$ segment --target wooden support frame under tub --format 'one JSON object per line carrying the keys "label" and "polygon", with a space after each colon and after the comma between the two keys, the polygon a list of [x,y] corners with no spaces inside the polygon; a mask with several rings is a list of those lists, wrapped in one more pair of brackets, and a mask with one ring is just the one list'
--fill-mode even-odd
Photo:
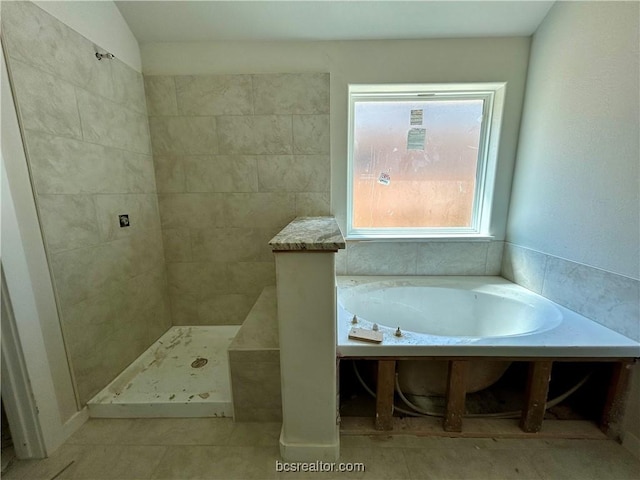
{"label": "wooden support frame under tub", "polygon": [[520,421],[520,427],[524,432],[531,433],[536,433],[540,431],[546,409],[546,405],[553,362],[548,360],[529,362],[529,369],[523,409]]}
{"label": "wooden support frame under tub", "polygon": [[[521,431],[525,434],[535,434],[541,431],[543,422],[552,368],[555,362],[580,362],[611,363],[611,372],[606,398],[602,411],[599,427],[602,432],[608,435],[612,434],[612,425],[619,421],[623,410],[631,366],[638,359],[632,358],[583,358],[505,357],[342,357],[338,359],[377,361],[377,383],[376,414],[373,424],[374,430],[393,434],[394,419],[393,414],[395,375],[397,361],[406,360],[444,360],[449,362],[444,418],[442,422],[442,431],[457,434],[463,432],[466,393],[465,384],[469,362],[480,360],[498,360],[514,362],[525,362],[529,364],[529,369],[523,409],[519,424]],[[402,434],[410,433],[403,429]]]}

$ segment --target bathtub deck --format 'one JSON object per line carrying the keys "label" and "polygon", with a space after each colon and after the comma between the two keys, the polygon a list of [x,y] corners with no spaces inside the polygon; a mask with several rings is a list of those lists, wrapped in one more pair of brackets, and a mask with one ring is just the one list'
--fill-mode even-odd
{"label": "bathtub deck", "polygon": [[[400,337],[395,336],[395,325],[379,325],[379,330],[383,335],[382,344],[371,344],[350,339],[349,332],[352,327],[351,320],[356,312],[348,312],[339,303],[337,311],[337,353],[339,357],[351,358],[378,357],[475,357],[564,358],[619,359],[640,357],[640,343],[620,334],[500,277],[490,276],[466,277],[422,277],[338,276],[337,280],[339,301],[341,291],[371,283],[400,281],[426,287],[446,286],[447,288],[476,289],[496,295],[513,296],[552,304],[562,315],[560,323],[547,330],[535,331],[526,334],[489,337],[472,337],[458,336],[452,337],[406,332]],[[358,316],[358,327],[369,331],[374,324]],[[452,321],[444,317],[443,322]]]}

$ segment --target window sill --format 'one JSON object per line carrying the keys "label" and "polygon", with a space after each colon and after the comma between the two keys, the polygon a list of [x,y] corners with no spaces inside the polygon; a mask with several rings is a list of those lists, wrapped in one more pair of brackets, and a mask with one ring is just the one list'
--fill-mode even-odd
{"label": "window sill", "polygon": [[355,242],[444,242],[489,242],[495,240],[495,236],[483,234],[466,234],[435,234],[419,236],[414,234],[385,234],[381,235],[361,234],[350,234],[345,237],[346,241]]}

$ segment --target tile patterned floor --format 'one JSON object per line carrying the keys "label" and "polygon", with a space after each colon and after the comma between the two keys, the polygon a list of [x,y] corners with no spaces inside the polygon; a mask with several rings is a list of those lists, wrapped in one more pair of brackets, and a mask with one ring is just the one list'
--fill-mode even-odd
{"label": "tile patterned floor", "polygon": [[494,479],[607,480],[640,480],[640,462],[621,446],[609,440],[463,439],[405,436],[384,437],[342,436],[340,462],[363,462],[366,468],[364,472],[350,473],[290,473],[276,472],[276,460],[280,460],[278,445],[280,425],[276,423],[235,423],[230,419],[210,419],[91,419],[50,458],[39,461],[17,461],[2,478],[7,479],[50,480],[59,473],[55,480],[76,479],[80,480],[109,479],[115,480],[144,479],[187,480],[244,479],[390,479],[453,479],[476,480]]}

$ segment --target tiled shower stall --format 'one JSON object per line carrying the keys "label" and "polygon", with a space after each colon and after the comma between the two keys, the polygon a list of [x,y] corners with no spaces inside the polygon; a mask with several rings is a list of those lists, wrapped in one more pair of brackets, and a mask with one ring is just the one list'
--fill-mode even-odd
{"label": "tiled shower stall", "polygon": [[[68,354],[80,404],[84,404],[173,325],[240,325],[265,286],[275,284],[275,266],[267,241],[297,215],[328,215],[330,182],[329,137],[329,75],[320,73],[240,75],[150,76],[146,78],[116,58],[97,60],[95,53],[103,50],[30,2],[4,2],[2,10],[3,41],[22,128],[40,222],[42,228]],[[123,213],[129,216],[129,226],[120,227],[119,218]]]}
{"label": "tiled shower stall", "polygon": [[263,74],[256,75],[146,76],[145,81],[151,133],[173,321],[177,325],[241,324],[265,285],[275,284],[275,265],[268,241],[285,225],[296,216],[329,214],[330,163],[329,154],[329,74]]}

